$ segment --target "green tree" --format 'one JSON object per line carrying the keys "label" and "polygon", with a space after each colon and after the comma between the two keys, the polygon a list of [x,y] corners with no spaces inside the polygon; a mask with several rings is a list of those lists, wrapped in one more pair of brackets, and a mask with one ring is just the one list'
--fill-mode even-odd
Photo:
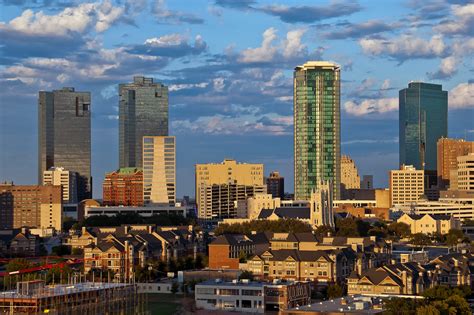
{"label": "green tree", "polygon": [[295,232],[295,233],[302,232],[311,232],[312,230],[310,225],[300,220],[294,219],[280,219],[278,220],[253,220],[248,222],[231,224],[221,224],[214,230],[215,236],[221,235],[226,233],[245,234],[249,234],[253,231],[260,232]]}
{"label": "green tree", "polygon": [[17,271],[19,270],[31,268],[33,266],[27,259],[21,258],[18,258],[10,260],[6,267],[6,271],[9,272]]}
{"label": "green tree", "polygon": [[409,225],[405,223],[399,222],[394,222],[390,224],[387,226],[389,233],[394,236],[398,239],[409,237],[411,234],[411,229]]}
{"label": "green tree", "polygon": [[333,284],[335,285],[329,285],[327,291],[328,298],[332,299],[333,298],[337,298],[343,296],[344,292],[343,293],[343,288],[337,284]]}
{"label": "green tree", "polygon": [[469,304],[466,300],[466,299],[461,296],[454,294],[456,295],[452,295],[444,301],[447,305],[448,304],[450,309],[453,308],[457,311],[453,314],[460,315],[468,315],[472,314],[471,311]]}
{"label": "green tree", "polygon": [[316,236],[323,237],[330,235],[335,235],[335,230],[329,226],[323,225],[319,226],[314,230],[314,233]]}
{"label": "green tree", "polygon": [[441,315],[440,311],[433,305],[424,305],[426,306],[421,306],[416,309],[416,315]]}
{"label": "green tree", "polygon": [[171,290],[170,290],[172,294],[176,294],[178,292],[179,288],[179,284],[177,282],[173,281],[171,286]]}
{"label": "green tree", "polygon": [[449,246],[455,246],[461,241],[462,241],[465,236],[462,230],[456,229],[451,229],[446,236],[446,244]]}
{"label": "green tree", "polygon": [[197,269],[201,269],[205,267],[204,259],[202,255],[200,254],[199,253],[196,257],[195,262],[195,268]]}
{"label": "green tree", "polygon": [[392,298],[384,300],[384,315],[410,315],[415,314],[416,310],[416,304],[415,300],[402,298]]}
{"label": "green tree", "polygon": [[195,261],[191,256],[187,256],[189,257],[186,257],[184,264],[184,269],[187,270],[194,269],[195,267]]}
{"label": "green tree", "polygon": [[63,245],[57,245],[59,246],[54,246],[52,249],[52,253],[58,256],[69,255],[71,254],[71,250],[69,246]]}
{"label": "green tree", "polygon": [[358,229],[358,226],[356,220],[352,218],[343,218],[345,219],[340,219],[336,220],[335,225],[336,223],[336,235],[339,236],[360,236]]}
{"label": "green tree", "polygon": [[247,279],[251,281],[254,279],[254,276],[252,272],[247,270],[246,270],[242,271],[242,272],[239,277],[239,280],[246,279]]}
{"label": "green tree", "polygon": [[429,236],[425,234],[421,233],[416,233],[411,236],[411,241],[410,241],[413,245],[420,246],[426,246],[431,244],[431,240]]}
{"label": "green tree", "polygon": [[82,255],[83,253],[83,249],[79,248],[74,248],[71,250],[71,254],[74,255]]}

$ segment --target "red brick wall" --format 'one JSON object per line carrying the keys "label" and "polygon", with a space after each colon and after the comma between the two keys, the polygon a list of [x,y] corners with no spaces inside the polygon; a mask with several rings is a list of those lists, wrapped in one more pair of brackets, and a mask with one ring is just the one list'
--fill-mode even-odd
{"label": "red brick wall", "polygon": [[239,258],[229,258],[229,245],[215,245],[209,244],[209,268],[214,269],[239,269]]}

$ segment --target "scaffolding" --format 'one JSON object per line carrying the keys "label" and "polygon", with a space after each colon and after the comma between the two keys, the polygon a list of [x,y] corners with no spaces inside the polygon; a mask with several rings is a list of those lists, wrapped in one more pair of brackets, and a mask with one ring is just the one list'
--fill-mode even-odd
{"label": "scaffolding", "polygon": [[151,314],[147,310],[147,300],[145,296],[137,291],[137,286],[133,283],[88,282],[68,284],[45,285],[44,281],[40,280],[28,281],[18,282],[16,290],[11,291],[0,292],[0,314],[33,314],[96,315],[125,315],[129,314],[140,315],[147,315]]}

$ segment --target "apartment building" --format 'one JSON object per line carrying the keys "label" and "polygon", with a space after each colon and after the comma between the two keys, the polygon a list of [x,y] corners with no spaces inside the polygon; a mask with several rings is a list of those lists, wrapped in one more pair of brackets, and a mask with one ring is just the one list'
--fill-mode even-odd
{"label": "apartment building", "polygon": [[437,167],[438,185],[442,188],[450,186],[451,176],[451,172],[457,170],[457,157],[468,155],[470,153],[474,153],[474,142],[470,141],[466,141],[461,139],[440,138],[437,143]]}
{"label": "apartment building", "polygon": [[460,229],[461,225],[460,221],[452,216],[448,215],[436,214],[413,214],[405,213],[396,221],[399,222],[404,223],[410,226],[411,232],[413,234],[417,233],[432,234],[446,234],[452,229]]}
{"label": "apartment building", "polygon": [[391,207],[395,206],[417,202],[424,194],[424,171],[415,169],[412,165],[402,165],[399,170],[391,170],[389,173],[390,201]]}
{"label": "apartment building", "polygon": [[108,206],[143,206],[143,171],[138,168],[122,168],[106,174],[103,184],[103,205]]}
{"label": "apartment building", "polygon": [[43,185],[60,185],[62,188],[62,199],[63,203],[68,204],[72,204],[77,203],[78,199],[77,192],[77,173],[69,171],[62,167],[51,167],[50,169],[43,172]]}

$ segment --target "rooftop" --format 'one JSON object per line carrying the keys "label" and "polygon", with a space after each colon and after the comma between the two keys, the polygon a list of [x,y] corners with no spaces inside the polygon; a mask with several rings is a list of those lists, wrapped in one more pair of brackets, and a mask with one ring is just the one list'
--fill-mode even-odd
{"label": "rooftop", "polygon": [[371,309],[372,304],[379,305],[381,301],[376,298],[366,297],[359,295],[355,295],[353,296],[348,296],[331,300],[319,302],[290,309],[288,311],[292,313],[319,312],[326,314],[327,313],[336,314],[340,313],[343,314],[354,313],[361,314],[361,310],[365,314],[375,314],[382,313],[382,309]]}

